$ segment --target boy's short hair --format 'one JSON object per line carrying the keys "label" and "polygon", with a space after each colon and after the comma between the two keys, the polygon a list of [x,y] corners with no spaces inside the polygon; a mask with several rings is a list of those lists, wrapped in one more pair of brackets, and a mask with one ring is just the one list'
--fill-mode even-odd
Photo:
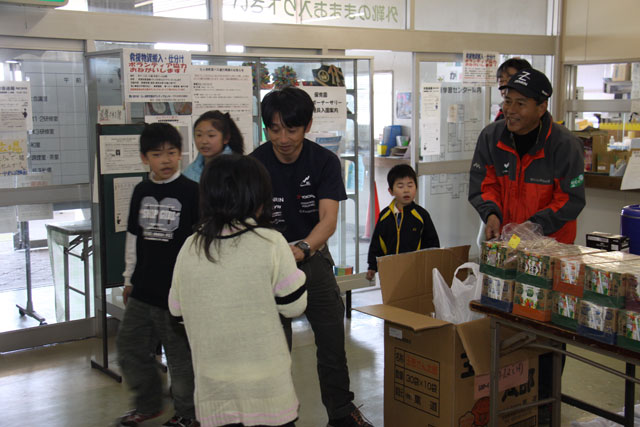
{"label": "boy's short hair", "polygon": [[273,90],[266,95],[261,103],[262,118],[265,127],[270,128],[274,123],[274,115],[278,113],[283,124],[287,127],[306,127],[311,122],[315,106],[309,94],[303,90],[292,86],[277,90]]}
{"label": "boy's short hair", "polygon": [[140,136],[140,153],[145,154],[150,151],[161,148],[164,144],[168,144],[181,151],[182,149],[182,138],[178,130],[173,125],[166,123],[154,123],[146,125]]}
{"label": "boy's short hair", "polygon": [[403,178],[411,178],[414,182],[417,188],[417,176],[414,170],[410,165],[406,164],[399,164],[392,167],[388,173],[387,178],[389,189],[393,189],[393,186],[396,181]]}

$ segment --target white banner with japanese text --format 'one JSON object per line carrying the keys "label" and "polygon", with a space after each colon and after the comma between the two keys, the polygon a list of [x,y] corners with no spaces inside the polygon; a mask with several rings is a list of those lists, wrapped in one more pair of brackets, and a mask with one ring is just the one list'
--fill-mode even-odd
{"label": "white banner with japanese text", "polygon": [[312,125],[310,133],[334,132],[346,130],[347,109],[346,98],[346,87],[310,86],[301,86],[300,88],[307,92],[311,97],[315,105]]}
{"label": "white banner with japanese text", "polygon": [[496,72],[499,65],[498,62],[500,57],[498,52],[485,52],[463,51],[463,62],[462,83],[465,84],[488,86],[497,84]]}
{"label": "white banner with japanese text", "polygon": [[171,51],[128,49],[123,49],[123,57],[125,100],[131,102],[178,101],[191,102],[191,53],[183,51]]}
{"label": "white banner with japanese text", "polygon": [[194,122],[204,112],[212,110],[218,110],[224,113],[229,113],[241,132],[244,140],[244,152],[249,154],[253,149],[253,96],[252,92],[253,78],[250,66],[211,65],[193,66],[193,118]]}

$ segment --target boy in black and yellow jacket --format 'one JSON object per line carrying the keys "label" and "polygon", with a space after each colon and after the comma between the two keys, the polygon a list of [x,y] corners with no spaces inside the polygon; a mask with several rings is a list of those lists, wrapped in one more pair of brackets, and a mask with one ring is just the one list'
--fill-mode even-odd
{"label": "boy in black and yellow jacket", "polygon": [[438,235],[428,212],[414,202],[417,189],[417,177],[415,172],[408,164],[395,165],[389,172],[387,178],[390,193],[394,198],[390,205],[381,211],[370,244],[368,256],[368,266],[367,279],[372,281],[377,270],[377,257],[388,255],[408,252],[440,246]]}

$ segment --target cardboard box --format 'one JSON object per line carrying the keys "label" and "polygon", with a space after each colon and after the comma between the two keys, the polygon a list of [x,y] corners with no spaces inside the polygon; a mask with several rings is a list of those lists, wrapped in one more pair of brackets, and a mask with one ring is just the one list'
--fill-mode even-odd
{"label": "cardboard box", "polygon": [[[447,283],[451,283],[456,267],[468,259],[469,245],[447,249],[433,249],[382,257],[378,259],[383,304],[356,308],[357,310],[385,320],[384,424],[390,426],[429,426],[438,427],[484,425],[488,418],[489,405],[488,390],[490,358],[490,321],[486,318],[456,325],[430,317],[433,311],[432,270],[437,267]],[[503,357],[500,362],[505,380],[501,383],[499,409],[537,401],[537,353],[520,350]],[[499,425],[509,426],[519,423],[529,426],[537,426],[537,410],[535,407],[508,414],[500,418]]]}
{"label": "cardboard box", "polygon": [[621,251],[626,249],[628,252],[629,242],[629,238],[622,235],[613,234],[595,231],[586,235],[586,246],[589,247],[601,249],[608,251]]}
{"label": "cardboard box", "polygon": [[621,64],[613,64],[612,78],[610,79],[613,81],[627,81],[631,80],[631,64],[627,63],[623,63]]}
{"label": "cardboard box", "polygon": [[[585,171],[608,173],[609,169],[609,164],[606,156],[610,134],[609,136],[609,132],[591,128],[580,131],[572,131],[572,133],[582,139],[585,149],[585,156],[587,150],[591,150],[591,161],[589,162],[585,161]],[[598,164],[598,156],[601,155],[601,160],[606,161],[599,169]]]}

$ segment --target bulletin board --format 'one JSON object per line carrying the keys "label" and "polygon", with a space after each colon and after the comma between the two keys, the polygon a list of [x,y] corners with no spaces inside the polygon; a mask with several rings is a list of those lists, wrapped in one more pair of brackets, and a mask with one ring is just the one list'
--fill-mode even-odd
{"label": "bulletin board", "polygon": [[[123,197],[118,198],[120,183],[124,183],[133,186],[147,177],[147,173],[140,166],[139,149],[130,144],[130,151],[123,151],[124,144],[116,145],[109,143],[112,147],[105,147],[110,140],[128,140],[137,142],[144,128],[145,124],[120,124],[116,125],[97,125],[97,158],[96,171],[98,184],[100,225],[100,249],[102,280],[102,285],[106,288],[120,286],[125,282],[122,274],[125,268],[125,247],[127,218],[125,213],[118,214],[124,204],[129,202]],[[111,155],[110,150],[116,152],[123,159],[118,159]]]}

